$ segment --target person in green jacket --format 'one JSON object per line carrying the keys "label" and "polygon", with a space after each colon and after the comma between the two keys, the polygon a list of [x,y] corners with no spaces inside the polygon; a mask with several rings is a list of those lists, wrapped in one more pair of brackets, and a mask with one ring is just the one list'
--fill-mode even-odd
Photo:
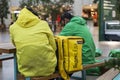
{"label": "person in green jacket", "polygon": [[[65,25],[61,32],[60,31],[59,35],[64,36],[79,36],[83,38],[84,39],[84,43],[82,47],[82,64],[84,65],[88,64],[92,64],[96,62],[95,57],[96,46],[95,45],[91,32],[90,32],[88,27],[87,24],[86,20],[82,17],[78,16],[74,16],[69,13],[65,13],[62,15],[62,19]],[[93,68],[86,70],[86,73],[89,75],[97,75],[101,74],[100,71],[101,70],[97,67]]]}
{"label": "person in green jacket", "polygon": [[77,16],[72,16],[71,14],[67,13],[65,13],[62,17],[62,18],[64,21],[65,25],[63,29],[62,30],[59,35],[64,36],[79,36],[83,38],[84,40],[84,42],[82,50],[82,60],[83,64],[91,64],[95,62],[95,46],[94,41],[90,32],[87,26],[86,21],[86,20],[81,17]]}
{"label": "person in green jacket", "polygon": [[25,76],[25,77],[40,76],[47,76],[53,74],[54,71],[57,64],[57,60],[55,52],[56,50],[56,45],[55,41],[54,36],[50,28],[49,27],[47,22],[39,19],[38,16],[36,16],[35,12],[30,8],[23,8],[20,12],[18,16],[18,18],[15,23],[12,24],[9,29],[10,31],[10,36],[12,41],[16,48],[16,52],[18,68],[19,72]]}

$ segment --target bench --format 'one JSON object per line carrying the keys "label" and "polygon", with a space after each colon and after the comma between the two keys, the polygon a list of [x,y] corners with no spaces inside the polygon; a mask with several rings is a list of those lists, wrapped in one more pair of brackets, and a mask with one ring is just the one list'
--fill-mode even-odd
{"label": "bench", "polygon": [[[19,80],[17,79],[19,76],[19,79],[25,77],[23,76],[20,77],[20,75],[18,76],[17,66],[16,55],[15,57],[16,50],[14,46],[10,43],[5,43],[7,44],[0,44],[0,53],[10,53],[8,54],[14,53],[13,56],[14,54],[13,58],[14,56],[14,80]],[[92,64],[84,65],[83,64],[82,76],[82,80],[86,80],[86,77],[85,70],[88,69],[100,66],[103,66],[104,65],[104,61],[101,62]],[[46,80],[60,77],[59,73],[57,73],[59,72],[55,73],[49,76],[45,77],[34,77],[33,80],[43,80],[41,79]],[[30,80],[30,78],[26,78],[25,80]],[[12,59],[12,56],[11,57]]]}

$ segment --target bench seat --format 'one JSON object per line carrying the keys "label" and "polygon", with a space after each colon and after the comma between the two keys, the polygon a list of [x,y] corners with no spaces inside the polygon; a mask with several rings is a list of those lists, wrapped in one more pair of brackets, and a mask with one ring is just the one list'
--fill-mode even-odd
{"label": "bench seat", "polygon": [[[59,78],[60,76],[61,75],[57,72],[49,76],[43,77],[30,77],[31,79],[29,80],[48,80],[56,78]],[[19,74],[18,73],[18,77],[19,79],[17,80],[25,80],[25,77],[23,75]]]}

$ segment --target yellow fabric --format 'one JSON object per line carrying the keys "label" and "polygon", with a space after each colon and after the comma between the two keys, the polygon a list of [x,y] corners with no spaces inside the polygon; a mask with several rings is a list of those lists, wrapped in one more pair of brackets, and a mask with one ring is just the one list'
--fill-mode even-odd
{"label": "yellow fabric", "polygon": [[18,68],[19,72],[25,76],[47,76],[53,74],[53,73],[55,70],[55,69],[57,62],[55,51],[56,51],[56,46],[53,34],[49,27],[47,22],[39,19],[38,17],[33,14],[28,10],[25,8],[23,9],[22,9],[17,20],[14,24],[10,26],[10,35],[14,45],[16,46],[17,51],[16,56],[17,54],[17,60]]}
{"label": "yellow fabric", "polygon": [[73,36],[56,36],[57,43],[58,47],[58,65],[59,71],[61,75],[64,79],[65,80],[70,80],[70,76],[69,78],[68,74],[76,71],[82,70],[83,66],[82,68],[82,49],[83,39],[81,37]]}

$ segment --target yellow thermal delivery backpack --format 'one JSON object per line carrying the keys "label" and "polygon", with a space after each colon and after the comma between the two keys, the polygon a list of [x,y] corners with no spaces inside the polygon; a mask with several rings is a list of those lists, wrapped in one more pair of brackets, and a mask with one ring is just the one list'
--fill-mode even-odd
{"label": "yellow thermal delivery backpack", "polygon": [[72,73],[76,71],[82,70],[83,66],[82,68],[82,50],[83,38],[75,36],[56,36],[56,38],[55,36],[58,48],[58,53],[57,51],[58,57],[58,66],[59,72],[63,79],[66,80],[70,80],[70,77],[67,75],[70,73]]}

